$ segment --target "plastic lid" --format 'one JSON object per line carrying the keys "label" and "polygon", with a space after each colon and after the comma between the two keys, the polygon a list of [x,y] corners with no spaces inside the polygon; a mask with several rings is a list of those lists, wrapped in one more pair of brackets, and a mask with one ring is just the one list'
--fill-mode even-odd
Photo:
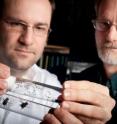
{"label": "plastic lid", "polygon": [[12,89],[14,84],[15,84],[16,80],[16,77],[12,76],[8,76],[10,77],[6,79],[6,81],[8,86],[8,90],[11,90]]}

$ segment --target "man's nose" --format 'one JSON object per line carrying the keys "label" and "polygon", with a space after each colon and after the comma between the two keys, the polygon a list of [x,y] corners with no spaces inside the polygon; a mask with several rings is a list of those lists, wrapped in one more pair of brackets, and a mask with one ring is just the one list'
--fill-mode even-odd
{"label": "man's nose", "polygon": [[107,37],[106,37],[108,41],[113,42],[113,41],[117,41],[117,27],[114,25],[112,25],[107,33]]}
{"label": "man's nose", "polygon": [[22,44],[31,45],[33,42],[33,28],[29,27],[27,27],[22,33],[20,37],[20,42],[24,43]]}

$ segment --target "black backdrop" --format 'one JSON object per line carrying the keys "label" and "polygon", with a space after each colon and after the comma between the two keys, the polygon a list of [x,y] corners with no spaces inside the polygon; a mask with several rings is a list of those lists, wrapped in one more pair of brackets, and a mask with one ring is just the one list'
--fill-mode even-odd
{"label": "black backdrop", "polygon": [[98,61],[97,53],[96,50],[95,45],[94,30],[91,21],[95,14],[94,13],[94,1],[92,0],[55,0],[56,4],[56,8],[54,13],[51,26],[53,31],[51,32],[48,43],[51,44],[66,46],[70,47],[71,51],[70,58],[71,60],[80,61],[94,62]]}

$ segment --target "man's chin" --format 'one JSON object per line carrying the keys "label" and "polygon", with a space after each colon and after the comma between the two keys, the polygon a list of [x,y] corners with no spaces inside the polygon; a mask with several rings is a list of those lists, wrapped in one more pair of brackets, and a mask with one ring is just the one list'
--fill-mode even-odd
{"label": "man's chin", "polygon": [[102,61],[103,63],[111,65],[117,65],[117,58],[116,60],[117,57],[113,57],[110,55],[108,56],[104,57],[106,56],[99,56],[99,57]]}
{"label": "man's chin", "polygon": [[18,63],[16,64],[15,62],[15,64],[10,67],[13,68],[17,70],[26,70],[32,66],[34,64],[30,63],[25,63],[21,62],[23,63]]}

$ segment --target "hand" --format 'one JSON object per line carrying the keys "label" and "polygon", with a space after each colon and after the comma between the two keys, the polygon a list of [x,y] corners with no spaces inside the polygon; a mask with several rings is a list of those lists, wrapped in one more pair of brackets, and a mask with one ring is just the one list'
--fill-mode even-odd
{"label": "hand", "polygon": [[10,68],[7,66],[1,63],[0,64],[0,95],[4,94],[6,92],[7,88],[7,84],[5,80],[7,78],[10,76]]}
{"label": "hand", "polygon": [[51,114],[46,115],[44,119],[45,124],[62,124],[60,123],[67,124],[105,124],[111,117],[111,112],[115,104],[115,100],[110,97],[108,88],[99,84],[90,82],[88,81],[68,81],[64,83],[64,89],[61,97],[63,101],[60,108],[55,109],[55,111]]}
{"label": "hand", "polygon": [[52,112],[54,113],[48,113],[44,118],[43,122],[40,124],[84,124],[82,122],[71,113],[64,109],[60,107],[61,108],[57,108]]}

